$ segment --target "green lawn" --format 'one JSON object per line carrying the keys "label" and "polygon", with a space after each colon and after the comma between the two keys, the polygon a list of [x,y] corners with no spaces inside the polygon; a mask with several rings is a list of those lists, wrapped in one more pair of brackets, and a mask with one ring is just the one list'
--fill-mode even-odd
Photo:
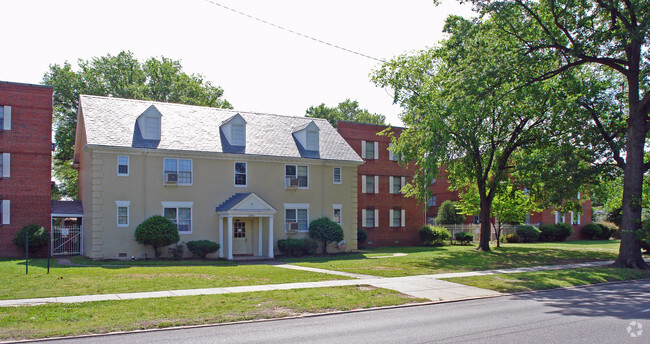
{"label": "green lawn", "polygon": [[[500,268],[525,267],[543,265],[550,265],[602,260],[614,260],[617,256],[619,241],[580,241],[561,243],[503,244],[501,248],[492,247],[492,252],[484,252],[476,251],[474,246],[412,247],[389,247],[368,249],[367,252],[340,256],[322,257],[289,258],[280,260],[293,264],[304,266],[387,277],[469,271],[476,271]],[[368,259],[372,257],[386,255],[392,253],[406,253],[406,256],[375,259]]]}
{"label": "green lawn", "polygon": [[627,269],[608,267],[599,267],[597,268],[587,268],[547,271],[489,275],[466,277],[451,278],[443,279],[448,281],[502,292],[517,292],[550,289],[562,287],[567,287],[591,284],[615,281],[650,278],[650,271]]}
{"label": "green lawn", "polygon": [[0,340],[14,340],[101,333],[189,325],[275,318],[311,313],[316,313],[423,302],[428,300],[409,297],[394,291],[366,286],[303,289],[201,296],[94,302],[75,304],[54,304],[38,306],[12,307],[0,308]]}
{"label": "green lawn", "polygon": [[24,260],[14,260],[0,259],[0,299],[13,299],[95,294],[139,292],[144,291],[170,290],[270,284],[317,281],[339,279],[347,279],[347,277],[278,268],[267,265],[245,265],[221,261],[173,261],[141,262],[134,262],[138,265],[123,265],[134,263],[104,262],[93,262],[89,260],[76,260],[77,263],[94,264],[99,266],[85,267],[59,266],[53,263],[50,274],[46,274],[46,260],[40,259],[30,260],[29,274],[25,274]]}

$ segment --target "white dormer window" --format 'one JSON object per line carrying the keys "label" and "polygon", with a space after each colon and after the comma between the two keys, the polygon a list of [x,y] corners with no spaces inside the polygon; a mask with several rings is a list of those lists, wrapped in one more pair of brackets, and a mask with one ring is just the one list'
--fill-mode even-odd
{"label": "white dormer window", "polygon": [[232,145],[243,146],[245,145],[245,126],[242,124],[232,124],[231,129]]}
{"label": "white dormer window", "polygon": [[221,125],[221,129],[227,140],[229,145],[236,146],[246,146],[246,122],[240,114],[237,114],[225,121]]}
{"label": "white dormer window", "polygon": [[161,114],[153,104],[148,109],[144,111],[142,115],[138,119],[138,123],[143,139],[150,140],[160,140],[161,136]]}
{"label": "white dormer window", "polygon": [[310,151],[319,151],[319,132],[320,130],[313,120],[308,123],[309,124],[299,126],[293,130],[293,134],[295,138],[305,150]]}
{"label": "white dormer window", "polygon": [[318,131],[314,130],[308,130],[306,133],[306,149],[312,151],[318,151],[319,149],[319,135]]}

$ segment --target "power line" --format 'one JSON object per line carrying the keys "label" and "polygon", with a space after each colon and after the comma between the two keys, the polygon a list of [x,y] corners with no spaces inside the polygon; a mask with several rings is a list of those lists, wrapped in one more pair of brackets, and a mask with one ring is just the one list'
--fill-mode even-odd
{"label": "power line", "polygon": [[207,2],[238,14],[268,25],[291,33],[325,45],[351,53],[370,59],[384,63],[386,63],[385,60],[373,57],[332,43],[327,42],[317,38],[310,36],[276,24],[267,21],[262,19],[237,10],[216,2],[212,0],[204,0]]}

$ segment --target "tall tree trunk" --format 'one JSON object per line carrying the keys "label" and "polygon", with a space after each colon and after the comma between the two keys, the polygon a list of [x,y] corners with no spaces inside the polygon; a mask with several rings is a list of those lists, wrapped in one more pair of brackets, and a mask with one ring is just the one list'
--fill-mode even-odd
{"label": "tall tree trunk", "polygon": [[480,211],[479,215],[480,223],[480,237],[478,250],[486,251],[486,252],[491,250],[489,245],[490,241],[491,231],[490,224],[491,199],[484,193],[486,192],[481,192],[480,197]]}
{"label": "tall tree trunk", "polygon": [[640,47],[637,52],[632,47],[628,51],[628,58],[630,58],[630,66],[637,66],[637,68],[630,68],[627,78],[628,82],[629,112],[626,148],[627,153],[624,174],[623,196],[622,203],[621,243],[618,257],[614,265],[618,267],[648,269],[648,266],[643,259],[639,240],[636,233],[641,227],[642,200],[644,149],[647,123],[646,122],[647,113],[643,113],[639,99],[639,77],[638,62]]}

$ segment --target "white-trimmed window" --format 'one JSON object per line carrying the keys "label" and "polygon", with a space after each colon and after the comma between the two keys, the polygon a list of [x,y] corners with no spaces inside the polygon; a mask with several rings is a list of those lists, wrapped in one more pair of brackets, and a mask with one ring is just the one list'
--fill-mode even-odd
{"label": "white-trimmed window", "polygon": [[235,162],[234,167],[234,185],[237,187],[246,187],[247,185],[247,163],[243,162]]}
{"label": "white-trimmed window", "polygon": [[315,130],[307,130],[306,133],[306,149],[310,151],[319,151],[319,132]]}
{"label": "white-trimmed window", "polygon": [[130,201],[116,201],[117,215],[117,227],[128,227],[129,225],[129,213]]}
{"label": "white-trimmed window", "polygon": [[403,209],[390,209],[390,227],[404,227],[405,225],[405,210]]}
{"label": "white-trimmed window", "polygon": [[379,213],[378,209],[362,209],[362,227],[370,228],[371,227],[379,227]]}
{"label": "white-trimmed window", "polygon": [[192,212],[193,202],[162,202],[163,210],[163,216],[172,221],[177,227],[179,234],[188,234],[192,233]]}
{"label": "white-trimmed window", "polygon": [[192,185],[192,159],[170,159],[164,158],[164,166],[165,182],[168,183],[173,182],[175,174],[178,185]]}
{"label": "white-trimmed window", "polygon": [[430,206],[436,206],[437,204],[437,196],[435,195],[431,195],[427,200],[427,205]]}
{"label": "white-trimmed window", "polygon": [[143,138],[147,139],[156,140],[160,140],[161,124],[161,118],[157,116],[145,116],[144,119],[145,126]]}
{"label": "white-trimmed window", "polygon": [[565,222],[564,217],[565,219],[565,215],[564,214],[557,211],[555,213],[555,224],[562,223],[564,223]]}
{"label": "white-trimmed window", "polygon": [[120,156],[122,155],[118,156],[117,169],[117,175],[120,176],[129,176],[129,156]]}
{"label": "white-trimmed window", "polygon": [[393,153],[392,146],[393,148],[393,143],[389,143],[389,149],[388,147],[389,156],[389,160],[397,162],[399,162],[400,158],[401,158],[401,154],[398,153],[398,154]]}
{"label": "white-trimmed window", "polygon": [[333,213],[332,220],[340,225],[342,224],[342,204],[333,204]]}
{"label": "white-trimmed window", "polygon": [[342,179],[341,168],[339,167],[334,167],[333,170],[333,183],[336,184],[340,184],[342,183]]}
{"label": "white-trimmed window", "polygon": [[0,224],[6,225],[10,224],[10,200],[2,200],[0,203]]}
{"label": "white-trimmed window", "polygon": [[231,126],[231,131],[232,145],[240,146],[244,146],[245,144],[245,124],[243,123],[232,123]]}
{"label": "white-trimmed window", "polygon": [[480,224],[480,216],[478,215],[473,215],[472,218],[472,223],[475,224]]}
{"label": "white-trimmed window", "polygon": [[365,159],[378,159],[378,142],[368,141],[362,141],[362,158]]}
{"label": "white-trimmed window", "polygon": [[11,128],[11,106],[0,106],[0,130],[10,130]]}
{"label": "white-trimmed window", "polygon": [[298,231],[307,232],[309,223],[309,204],[285,204],[285,229],[290,230],[297,222]]}
{"label": "white-trimmed window", "polygon": [[370,176],[362,175],[362,193],[379,193],[379,176]]}
{"label": "white-trimmed window", "polygon": [[389,176],[389,181],[390,193],[394,194],[403,193],[402,191],[401,191],[405,184],[405,177],[393,176]]}
{"label": "white-trimmed window", "polygon": [[0,160],[0,177],[6,178],[10,177],[10,169],[11,171],[10,165],[11,157],[10,153],[2,153],[2,156]]}
{"label": "white-trimmed window", "polygon": [[580,213],[574,212],[572,210],[571,215],[571,221],[572,225],[580,225]]}
{"label": "white-trimmed window", "polygon": [[285,186],[287,187],[296,185],[300,188],[308,188],[308,166],[286,165],[285,168]]}
{"label": "white-trimmed window", "polygon": [[525,215],[525,217],[524,224],[526,225],[530,225],[531,223],[531,216],[532,215],[529,214]]}

